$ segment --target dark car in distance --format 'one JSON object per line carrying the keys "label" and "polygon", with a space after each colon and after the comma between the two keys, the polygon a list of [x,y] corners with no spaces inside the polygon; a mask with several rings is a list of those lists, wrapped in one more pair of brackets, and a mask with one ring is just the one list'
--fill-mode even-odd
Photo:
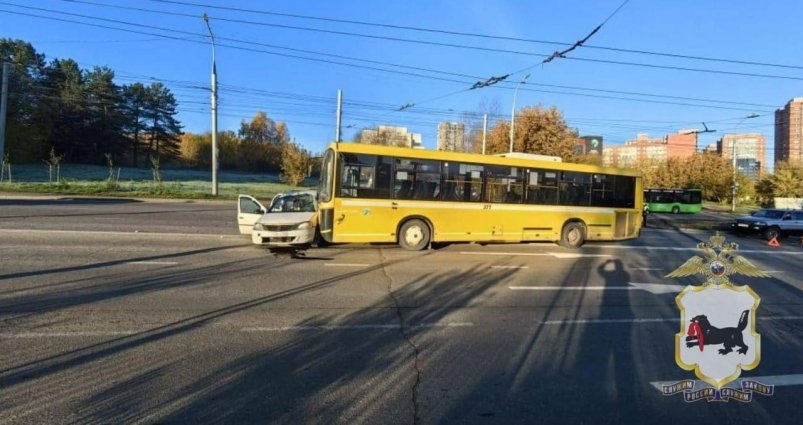
{"label": "dark car in distance", "polygon": [[732,231],[739,235],[754,234],[759,234],[767,240],[774,238],[792,235],[799,235],[803,234],[803,210],[763,209],[750,214],[752,215],[738,217],[731,225]]}

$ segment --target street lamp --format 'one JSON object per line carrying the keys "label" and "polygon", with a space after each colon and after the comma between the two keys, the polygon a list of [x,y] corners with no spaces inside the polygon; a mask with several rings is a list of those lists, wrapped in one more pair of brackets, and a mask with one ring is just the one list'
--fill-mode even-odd
{"label": "street lamp", "polygon": [[514,91],[511,116],[510,136],[509,147],[509,152],[512,153],[514,144],[514,136],[515,114],[515,106],[517,93],[520,86],[525,83],[530,76],[528,72],[524,77],[517,85]]}
{"label": "street lamp", "polygon": [[215,40],[209,22],[208,16],[204,13],[202,16],[209,32],[212,44],[212,59],[211,82],[211,102],[212,124],[212,196],[218,196],[218,158],[217,135],[217,123],[218,119],[217,108],[217,80],[215,54]]}

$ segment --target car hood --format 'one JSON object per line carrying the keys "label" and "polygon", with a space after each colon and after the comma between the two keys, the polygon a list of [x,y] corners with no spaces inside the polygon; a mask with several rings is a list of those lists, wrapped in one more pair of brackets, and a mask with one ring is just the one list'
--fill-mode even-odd
{"label": "car hood", "polygon": [[263,215],[257,222],[259,224],[269,224],[273,225],[282,224],[296,224],[307,221],[309,221],[317,214],[314,212],[297,212],[295,213],[268,213]]}

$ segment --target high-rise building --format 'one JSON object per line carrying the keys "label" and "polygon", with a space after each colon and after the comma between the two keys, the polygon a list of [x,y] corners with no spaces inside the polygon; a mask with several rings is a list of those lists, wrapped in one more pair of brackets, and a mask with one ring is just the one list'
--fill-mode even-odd
{"label": "high-rise building", "polygon": [[463,123],[455,122],[442,122],[438,124],[437,145],[437,150],[462,152],[465,150],[464,139],[465,127]]}
{"label": "high-rise building", "polygon": [[803,96],[790,100],[783,109],[777,109],[775,112],[775,162],[803,162]]}
{"label": "high-rise building", "polygon": [[421,133],[410,133],[407,128],[403,127],[389,126],[380,125],[375,129],[365,129],[360,132],[359,142],[369,144],[379,144],[393,146],[398,146],[423,149]]}
{"label": "high-rise building", "polygon": [[717,152],[724,158],[733,163],[735,157],[735,162],[738,172],[753,180],[759,177],[766,160],[766,139],[762,134],[756,133],[745,133],[743,134],[725,134],[717,143]]}
{"label": "high-rise building", "polygon": [[669,134],[662,138],[651,138],[645,133],[638,134],[635,139],[627,140],[624,145],[603,148],[603,162],[604,166],[625,167],[633,167],[646,162],[665,162],[671,158],[686,158],[694,155],[697,148],[697,133],[693,130],[682,130],[675,134]]}

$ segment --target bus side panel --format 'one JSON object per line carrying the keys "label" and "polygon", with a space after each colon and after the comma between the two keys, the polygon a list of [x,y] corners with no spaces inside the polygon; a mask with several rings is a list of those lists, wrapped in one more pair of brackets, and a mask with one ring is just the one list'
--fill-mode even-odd
{"label": "bus side panel", "polygon": [[398,211],[393,204],[394,200],[336,198],[335,202],[334,233],[334,242],[396,242],[396,225],[398,221]]}

